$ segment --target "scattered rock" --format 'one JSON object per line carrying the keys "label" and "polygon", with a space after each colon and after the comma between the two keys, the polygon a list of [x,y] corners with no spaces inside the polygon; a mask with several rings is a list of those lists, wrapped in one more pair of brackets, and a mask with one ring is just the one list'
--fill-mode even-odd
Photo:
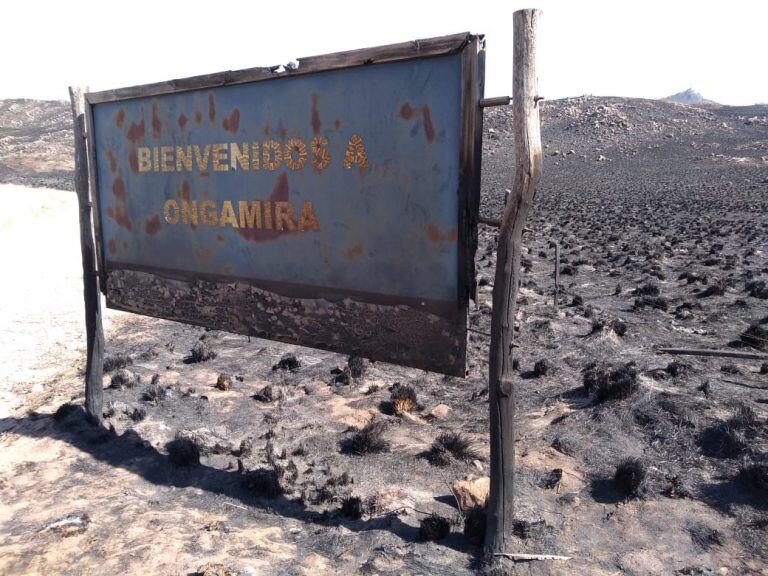
{"label": "scattered rock", "polygon": [[462,480],[456,480],[452,483],[451,487],[460,509],[466,511],[474,507],[485,507],[490,488],[490,477],[478,477],[470,476]]}
{"label": "scattered rock", "polygon": [[451,408],[445,404],[437,404],[427,415],[437,420],[445,420],[450,412]]}
{"label": "scattered rock", "polygon": [[282,391],[278,388],[271,385],[266,385],[260,390],[254,394],[253,398],[260,402],[269,403],[281,400],[283,397]]}
{"label": "scattered rock", "polygon": [[218,376],[216,384],[216,388],[223,391],[227,391],[231,388],[232,384],[232,378],[228,373],[222,373]]}
{"label": "scattered rock", "polygon": [[40,532],[52,532],[61,537],[69,537],[78,535],[84,533],[91,521],[87,513],[76,515],[71,515],[52,522],[46,525]]}

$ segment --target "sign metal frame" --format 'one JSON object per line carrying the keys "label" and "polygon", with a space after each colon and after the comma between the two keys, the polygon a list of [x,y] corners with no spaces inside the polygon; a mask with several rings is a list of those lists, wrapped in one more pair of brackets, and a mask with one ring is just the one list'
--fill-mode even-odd
{"label": "sign metal frame", "polygon": [[[480,166],[482,150],[482,109],[480,105],[484,87],[484,38],[466,33],[300,59],[297,67],[252,68],[84,94],[89,186],[94,207],[93,221],[100,290],[107,296],[107,307],[295,344],[303,345],[460,376],[465,376],[467,310],[475,289],[474,257],[477,246],[477,228],[480,193]],[[107,257],[103,240],[101,216],[102,192],[98,178],[94,137],[94,108],[101,104],[237,85],[360,67],[372,67],[410,60],[433,58],[448,55],[458,56],[461,64],[461,91],[459,148],[457,254],[458,290],[456,307],[445,319],[432,313],[425,316],[416,303],[397,301],[369,302],[367,296],[339,289],[330,300],[344,296],[354,304],[347,310],[342,310],[338,323],[315,337],[308,331],[293,327],[280,331],[222,315],[223,308],[202,312],[220,300],[224,307],[263,297],[264,285],[254,288],[231,288],[239,279],[223,277],[206,278],[197,273],[180,273],[176,270],[128,270],[113,265]],[[308,309],[302,305],[304,294],[292,294],[290,286],[281,286],[277,282],[265,287],[280,294],[280,305],[288,308],[298,324]],[[179,305],[177,310],[165,309],[166,302],[159,295],[168,293]],[[356,319],[367,310],[373,310],[361,323]],[[319,323],[310,319],[312,329],[318,330]],[[198,303],[200,313],[191,312]]]}

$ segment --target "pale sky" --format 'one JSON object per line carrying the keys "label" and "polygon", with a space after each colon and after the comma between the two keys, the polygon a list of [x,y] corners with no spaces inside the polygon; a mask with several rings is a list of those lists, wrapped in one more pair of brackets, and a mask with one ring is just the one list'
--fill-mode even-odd
{"label": "pale sky", "polygon": [[3,31],[0,35],[0,98],[67,99],[68,85],[83,85],[98,90],[221,71],[279,64],[307,56],[468,31],[486,35],[486,97],[511,94],[512,36],[512,11],[533,6],[543,9],[539,38],[540,93],[549,99],[586,94],[658,98],[692,87],[708,98],[730,105],[768,101],[768,0],[731,0],[724,2],[678,0],[656,1],[540,0],[527,2],[386,0],[382,2],[315,0],[240,1],[110,0],[14,0],[2,4]]}

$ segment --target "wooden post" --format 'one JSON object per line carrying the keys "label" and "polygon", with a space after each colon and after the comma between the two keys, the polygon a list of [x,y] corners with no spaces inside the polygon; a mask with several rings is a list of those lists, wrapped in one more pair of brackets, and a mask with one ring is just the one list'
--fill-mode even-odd
{"label": "wooden post", "polygon": [[83,274],[87,354],[85,378],[85,407],[89,420],[95,423],[101,422],[103,405],[103,390],[102,386],[104,341],[101,312],[101,304],[99,291],[91,213],[92,204],[89,187],[88,155],[85,126],[85,103],[82,89],[69,87],[71,101],[74,129],[75,151],[75,165],[74,180],[79,209],[80,238]]}
{"label": "wooden post", "polygon": [[516,306],[515,302],[520,281],[520,268],[523,230],[540,175],[542,157],[536,71],[536,32],[540,11],[527,9],[514,12],[513,93],[513,127],[515,146],[515,176],[512,191],[505,210],[499,235],[493,301],[489,374],[490,434],[491,457],[490,462],[490,492],[488,502],[485,553],[491,555],[507,552],[513,524],[514,460],[514,408],[512,368],[513,333]]}
{"label": "wooden post", "polygon": [[555,242],[555,278],[554,301],[554,305],[557,309],[558,305],[559,290],[560,270],[560,249],[559,242]]}

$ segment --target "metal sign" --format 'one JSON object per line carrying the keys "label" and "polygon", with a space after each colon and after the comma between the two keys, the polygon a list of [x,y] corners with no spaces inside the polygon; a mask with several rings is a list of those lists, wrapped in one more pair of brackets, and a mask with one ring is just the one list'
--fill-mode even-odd
{"label": "metal sign", "polygon": [[86,95],[91,179],[96,207],[94,214],[102,290],[111,308],[458,375],[465,374],[467,305],[474,286],[475,229],[479,197],[483,39],[463,33],[447,37],[299,60],[299,66],[288,70],[252,69]]}

